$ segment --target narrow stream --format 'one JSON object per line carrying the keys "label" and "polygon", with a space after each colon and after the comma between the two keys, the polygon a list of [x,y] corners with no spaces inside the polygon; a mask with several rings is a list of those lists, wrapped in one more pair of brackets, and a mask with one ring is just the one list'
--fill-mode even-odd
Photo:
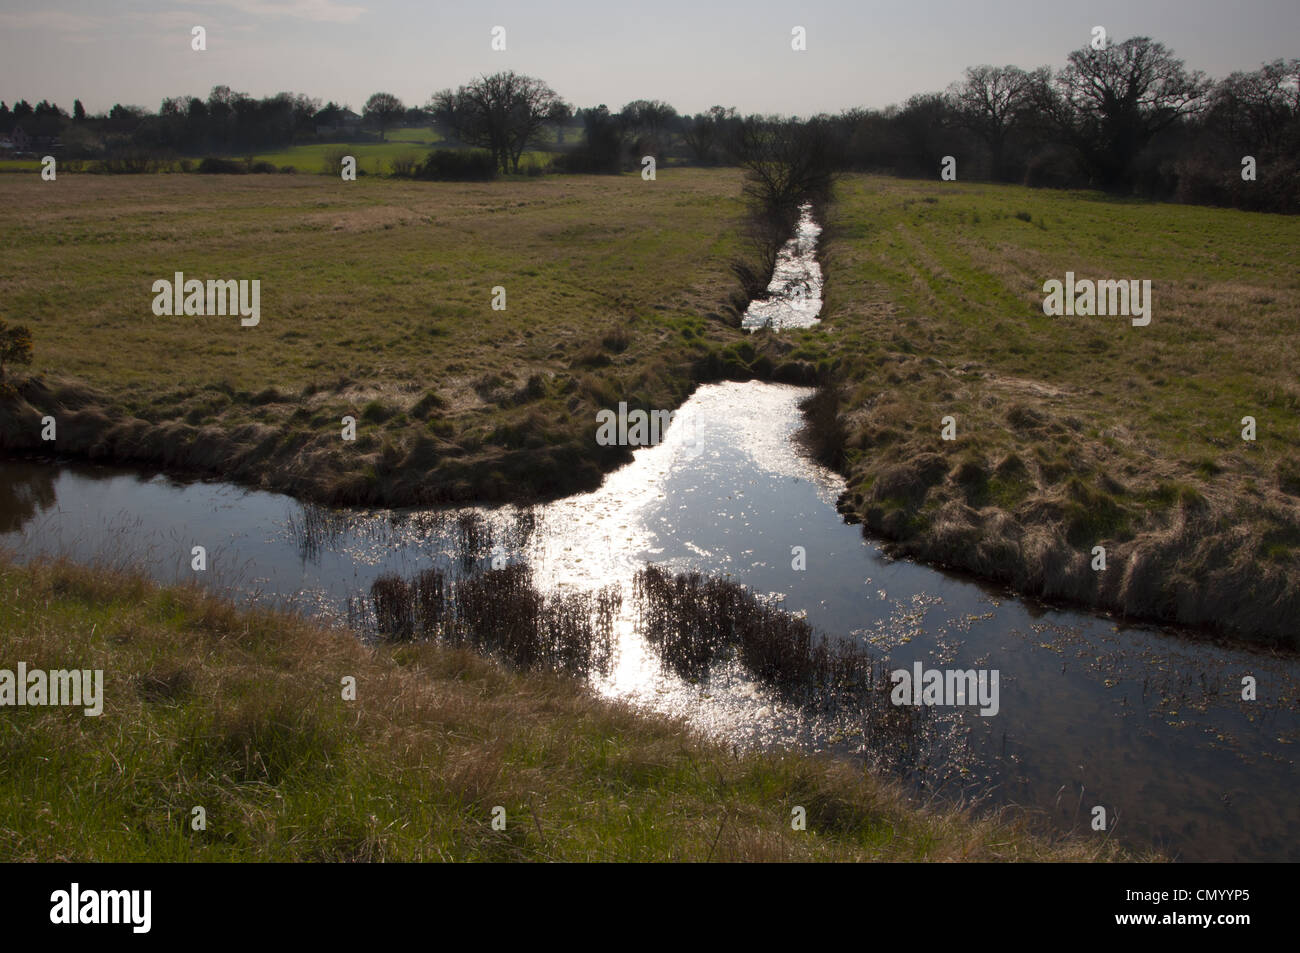
{"label": "narrow stream", "polygon": [[793,327],[808,327],[817,324],[822,303],[822,272],[816,257],[817,240],[822,230],[813,218],[811,204],[803,204],[795,234],[779,251],[766,297],[752,301],[742,319],[742,327],[751,331],[767,326],[775,330]]}
{"label": "narrow stream", "polygon": [[[799,453],[795,440],[805,388],[750,382],[701,386],[683,406],[662,444],[641,449],[597,490],[534,508],[324,510],[279,494],[122,468],[72,463],[0,461],[0,544],[27,558],[43,554],[140,566],[161,581],[191,579],[190,547],[204,544],[210,557],[203,584],[241,599],[294,608],[340,624],[380,574],[454,565],[481,570],[495,558],[530,564],[540,588],[583,591],[616,584],[624,593],[611,668],[591,681],[595,691],[682,716],[737,745],[790,745],[881,764],[881,753],[835,724],[782,704],[732,664],[693,685],[669,674],[638,629],[629,583],[647,561],[669,569],[727,576],[834,636],[850,636],[897,668],[977,668],[1000,672],[999,711],[985,718],[973,707],[934,708],[906,781],[923,795],[1029,808],[1053,827],[1160,849],[1186,860],[1298,860],[1295,745],[1300,739],[1300,660],[1186,637],[1168,628],[1120,625],[1107,618],[1044,606],[972,580],[888,557],[834,509],[843,481]],[[1090,832],[1093,806],[1105,806],[1110,829]],[[1257,678],[1259,701],[1240,700],[1244,675]],[[806,568],[796,568],[795,546],[806,551]]]}

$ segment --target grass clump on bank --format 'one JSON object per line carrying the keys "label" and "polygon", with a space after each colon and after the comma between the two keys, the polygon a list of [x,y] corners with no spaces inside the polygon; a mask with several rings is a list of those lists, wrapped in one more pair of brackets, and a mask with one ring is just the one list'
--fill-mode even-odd
{"label": "grass clump on bank", "polygon": [[[8,708],[0,721],[0,857],[6,860],[176,861],[545,860],[1107,860],[1120,857],[1110,841],[1076,840],[1049,843],[1015,824],[911,805],[897,789],[840,763],[794,754],[738,754],[694,735],[682,723],[595,698],[568,677],[513,672],[472,652],[427,641],[366,646],[347,633],[271,612],[241,610],[192,588],[156,588],[142,577],[51,562],[22,566],[0,557],[0,622],[6,667],[104,669],[104,711],[97,719],[66,708]],[[790,812],[797,805],[807,809],[807,832],[791,831]],[[356,678],[356,701],[342,700],[342,678]],[[492,830],[492,807],[506,808],[506,830]],[[195,805],[206,810],[207,830],[190,829]]]}

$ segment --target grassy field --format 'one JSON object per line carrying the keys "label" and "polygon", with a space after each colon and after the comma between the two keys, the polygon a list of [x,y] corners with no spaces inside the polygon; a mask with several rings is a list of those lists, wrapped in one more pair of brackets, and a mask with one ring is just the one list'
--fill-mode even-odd
{"label": "grassy field", "polygon": [[[329,502],[394,504],[549,496],[591,487],[629,452],[595,445],[595,411],[615,406],[672,409],[702,380],[752,377],[833,383],[812,413],[813,442],[850,480],[841,506],[908,555],[973,571],[1034,594],[1296,646],[1291,620],[1300,614],[1300,387],[1293,372],[1300,356],[1300,219],[1004,186],[845,176],[829,209],[821,254],[828,284],[821,326],[748,336],[728,324],[744,305],[730,263],[746,256],[738,170],[686,169],[644,183],[639,176],[528,178],[472,186],[371,179],[344,184],[322,176],[63,176],[55,185],[27,175],[0,178],[0,317],[33,326],[37,377],[0,408],[0,448],[41,449],[39,417],[59,419],[58,451],[197,469]],[[151,283],[178,270],[199,278],[260,278],[262,324],[242,329],[236,317],[153,317]],[[1082,279],[1150,279],[1154,314],[1145,328],[1122,316],[1046,317],[1042,284],[1070,272]],[[339,439],[343,414],[359,420],[355,444]],[[507,288],[507,311],[490,308],[495,286]],[[1241,439],[1245,416],[1256,419],[1257,440]],[[956,439],[940,437],[950,415]]]}
{"label": "grassy field", "polygon": [[[241,611],[190,588],[159,589],[136,576],[56,563],[21,567],[0,555],[0,631],[5,633],[4,669],[103,669],[103,713],[89,718],[76,708],[7,708],[0,739],[0,861],[718,860],[735,861],[866,860],[1122,860],[1113,842],[1097,837],[1050,841],[1029,831],[1024,818],[979,819],[948,809],[918,807],[896,789],[843,764],[799,755],[738,754],[698,737],[683,724],[591,697],[579,683],[555,676],[512,672],[479,656],[429,643],[367,648],[348,632],[322,630],[291,616]],[[792,830],[791,810],[805,807],[807,830]],[[355,678],[356,700],[343,700],[343,677]],[[195,806],[205,809],[206,830],[192,829]],[[495,806],[505,808],[505,830],[491,827]]]}
{"label": "grassy field", "polygon": [[[368,174],[378,175],[390,173],[392,160],[400,158],[416,158],[421,160],[433,149],[447,146],[442,135],[428,127],[407,127],[387,131],[383,142],[368,141],[354,143],[326,142],[297,145],[275,151],[251,154],[252,160],[270,162],[278,168],[289,166],[299,173],[319,174],[328,170],[327,157],[340,150],[357,158],[358,170]],[[0,172],[33,172],[42,169],[38,158],[19,159],[0,159]],[[521,172],[531,167],[544,168],[550,164],[551,152],[530,150],[521,155]],[[555,142],[554,134],[545,129],[543,145]],[[568,141],[575,141],[572,133]]]}
{"label": "grassy field", "polygon": [[295,146],[274,152],[254,154],[254,161],[269,161],[278,167],[293,166],[297,172],[318,173],[327,171],[326,157],[332,153],[343,151],[356,157],[359,170],[372,174],[383,174],[390,171],[390,164],[393,159],[404,157],[414,157],[421,160],[441,142],[441,136],[429,129],[397,129],[388,131],[384,142],[338,143],[317,143]]}
{"label": "grassy field", "polygon": [[[390,130],[384,142],[365,142],[353,144],[331,143],[317,143],[297,146],[270,153],[259,153],[254,156],[254,161],[267,161],[279,167],[292,166],[297,172],[320,173],[328,170],[327,157],[342,150],[357,158],[358,170],[371,174],[389,174],[392,170],[392,160],[402,158],[412,158],[422,161],[432,149],[446,147],[441,135],[426,128]],[[529,150],[522,153],[520,167],[522,173],[530,168],[545,168],[549,165],[551,153]]]}
{"label": "grassy field", "polygon": [[[1120,200],[1093,194],[853,176],[843,181],[823,239],[827,286],[823,326],[803,334],[803,348],[824,348],[838,357],[838,414],[823,421],[823,439],[844,451],[840,463],[851,480],[844,506],[909,553],[1012,581],[1025,590],[1124,610],[1135,615],[1208,625],[1297,645],[1293,621],[1300,612],[1300,381],[1300,218]],[[1135,328],[1126,316],[1045,317],[1043,283],[1071,271],[1079,278],[1151,279],[1153,303],[1151,324]],[[955,417],[956,440],[941,440],[941,419]],[[1257,440],[1241,439],[1245,415],[1257,421]],[[1106,547],[1106,570],[1091,568],[1096,545]]]}
{"label": "grassy field", "polygon": [[[745,252],[740,236],[740,176],[735,170],[687,170],[646,182],[638,176],[538,178],[473,185],[366,179],[348,183],[317,176],[66,176],[51,184],[29,175],[0,178],[1,317],[33,328],[36,379],[0,410],[0,447],[41,449],[38,418],[48,412],[59,420],[58,451],[191,467],[328,501],[411,503],[473,497],[505,499],[591,487],[629,451],[595,445],[595,411],[625,400],[635,407],[671,409],[705,376],[746,375],[757,356],[742,333],[722,321],[738,289],[728,264]],[[156,317],[151,284],[178,271],[200,279],[255,278],[261,281],[261,324],[245,329],[237,317]],[[358,440],[341,440],[342,416],[358,419]],[[506,288],[506,311],[492,309],[494,287]]]}

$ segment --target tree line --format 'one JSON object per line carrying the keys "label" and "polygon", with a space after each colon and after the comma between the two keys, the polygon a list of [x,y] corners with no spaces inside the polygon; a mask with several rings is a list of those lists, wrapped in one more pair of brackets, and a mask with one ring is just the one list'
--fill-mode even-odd
{"label": "tree line", "polygon": [[657,99],[634,100],[615,113],[604,104],[576,109],[540,79],[506,71],[436,92],[420,107],[408,107],[393,93],[374,93],[359,112],[288,92],[258,100],[220,85],[207,96],[166,98],[156,113],[118,104],[104,115],[88,116],[78,100],[71,115],[47,101],[0,106],[0,136],[21,125],[28,135],[58,137],[65,155],[91,157],[143,151],[151,155],[244,155],[303,142],[383,139],[394,127],[431,126],[452,146],[486,152],[482,165],[503,173],[518,173],[525,150],[548,150],[554,171],[613,173],[638,168],[644,154],[666,162],[742,165],[749,169],[751,187],[767,191],[767,200],[789,207],[791,199],[772,197],[791,190],[815,196],[838,170],[874,171],[904,176],[937,177],[944,157],[954,157],[958,178],[1069,188],[1086,187],[1156,198],[1293,212],[1300,210],[1300,59],[1279,60],[1214,81],[1187,67],[1169,48],[1147,36],[1075,50],[1061,68],[973,65],[945,91],[919,94],[886,109],[853,109],[805,118],[748,115],[720,105],[690,116]]}

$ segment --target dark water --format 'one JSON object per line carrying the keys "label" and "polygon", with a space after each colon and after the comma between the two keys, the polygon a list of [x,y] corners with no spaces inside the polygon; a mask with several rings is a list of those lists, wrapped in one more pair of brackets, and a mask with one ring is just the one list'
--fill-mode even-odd
{"label": "dark water", "polygon": [[[1030,807],[1049,824],[1197,860],[1298,860],[1295,745],[1299,739],[1297,659],[1194,641],[1169,630],[1116,625],[1112,620],[1039,606],[959,577],[889,558],[834,511],[841,480],[799,455],[793,441],[802,389],[777,385],[730,383],[699,388],[659,446],[641,449],[597,491],[529,510],[478,509],[501,559],[529,561],[541,586],[585,590],[616,582],[625,589],[614,668],[593,683],[599,692],[679,714],[739,744],[783,744],[870,758],[850,734],[780,705],[738,670],[725,668],[700,685],[683,684],[665,673],[637,631],[630,595],[631,574],[644,562],[725,575],[801,613],[826,633],[853,636],[900,666],[996,669],[1000,675],[999,714],[983,718],[972,708],[937,708],[926,739],[925,769],[911,778],[924,794]],[[465,541],[462,511],[322,511],[276,494],[104,467],[0,461],[0,543],[27,557],[41,553],[142,564],[159,580],[190,579],[190,547],[204,544],[210,562],[200,581],[217,589],[342,620],[348,598],[359,596],[386,569],[405,574],[458,559]],[[1109,832],[1090,833],[1093,805],[1106,807]],[[1258,680],[1258,701],[1241,701],[1241,678]],[[806,570],[792,569],[792,546],[806,550]]]}

